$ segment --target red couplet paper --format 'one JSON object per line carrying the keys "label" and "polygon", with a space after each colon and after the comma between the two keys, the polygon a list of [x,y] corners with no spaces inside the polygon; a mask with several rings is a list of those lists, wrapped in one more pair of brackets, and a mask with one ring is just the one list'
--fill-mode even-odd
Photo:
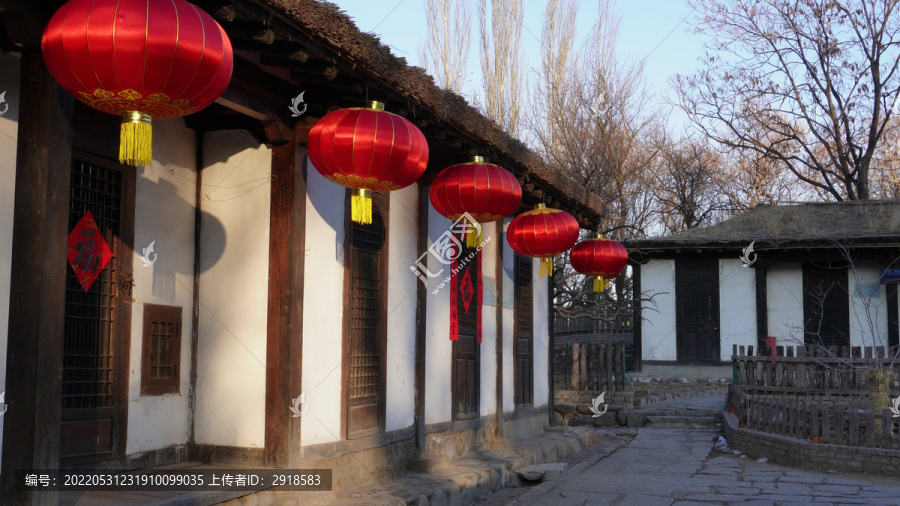
{"label": "red couplet paper", "polygon": [[67,258],[85,292],[89,291],[94,282],[111,259],[112,253],[101,233],[90,211],[87,211],[69,234],[67,246]]}

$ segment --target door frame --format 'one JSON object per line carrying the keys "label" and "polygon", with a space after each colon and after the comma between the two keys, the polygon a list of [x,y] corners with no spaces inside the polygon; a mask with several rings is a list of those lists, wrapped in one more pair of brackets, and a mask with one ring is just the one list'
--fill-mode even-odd
{"label": "door frame", "polygon": [[[675,264],[676,337],[676,361],[685,364],[721,364],[721,323],[720,300],[719,271],[719,258],[677,258]],[[690,276],[699,265],[715,273],[715,280],[712,284],[713,288],[712,303],[713,326],[714,358],[706,359],[688,359],[684,358],[686,344],[684,340],[684,312],[683,308],[685,276]]]}
{"label": "door frame", "polygon": [[[131,302],[125,302],[131,295],[130,285],[126,291],[122,285],[117,284],[116,306],[116,326],[114,340],[114,373],[116,383],[114,387],[114,404],[115,416],[112,455],[108,458],[96,459],[97,455],[64,457],[60,453],[60,465],[65,466],[110,461],[115,464],[124,464],[126,455],[128,409],[129,397],[132,308]],[[120,204],[120,213],[119,255],[110,260],[116,262],[116,272],[133,281],[135,210],[136,186],[136,172],[134,168],[125,166],[115,161],[78,149],[72,149],[72,164],[75,159],[119,171],[122,175],[122,200]],[[67,410],[61,408],[61,426]],[[67,210],[71,205],[70,200],[67,204]],[[66,342],[63,334],[63,347]]]}
{"label": "door frame", "polygon": [[[466,337],[472,339],[474,348],[474,389],[473,393],[474,413],[459,415],[457,399],[460,393],[457,387],[459,378],[457,363],[459,350],[459,339],[451,342],[451,420],[466,420],[478,418],[480,413],[480,388],[481,384],[480,377],[481,360],[480,345],[478,341],[478,330],[476,329],[470,336],[467,330]],[[465,265],[464,270],[475,269],[479,272],[474,276],[470,272],[470,276],[477,288],[477,276],[482,276],[483,272],[479,268],[479,256],[483,253],[475,248],[464,247],[459,257],[464,258],[472,251],[476,255]],[[478,297],[476,293],[471,302],[470,308],[475,310],[476,322],[478,318],[478,311],[483,311],[483,308],[477,305]],[[458,289],[464,272],[461,268],[456,275],[457,280],[455,289]],[[464,334],[457,321],[460,337]],[[465,238],[460,238],[461,244],[465,244]],[[458,310],[462,302],[458,301]]]}
{"label": "door frame", "polygon": [[383,290],[379,306],[379,331],[378,344],[380,368],[379,375],[380,389],[378,394],[380,403],[378,427],[350,436],[349,355],[351,340],[351,275],[352,235],[351,204],[352,190],[348,188],[345,193],[344,210],[345,210],[344,227],[345,235],[343,243],[344,250],[343,317],[341,368],[341,437],[347,440],[367,437],[384,433],[386,428],[386,394],[387,344],[388,334],[387,323],[388,307],[390,210],[390,193],[373,192],[372,197],[373,216],[376,212],[381,216],[384,228],[384,238],[379,265],[379,280]]}

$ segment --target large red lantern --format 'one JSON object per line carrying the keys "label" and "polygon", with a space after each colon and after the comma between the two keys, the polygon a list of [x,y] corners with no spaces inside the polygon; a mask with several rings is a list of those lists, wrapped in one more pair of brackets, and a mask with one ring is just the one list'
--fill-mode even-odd
{"label": "large red lantern", "polygon": [[121,163],[138,166],[148,165],[152,159],[151,120],[178,117],[198,111],[211,104],[226,90],[232,74],[232,48],[227,35],[211,16],[199,8],[183,0],[71,0],[62,6],[48,22],[42,37],[42,52],[49,71],[64,89],[86,104],[101,111],[122,116],[121,137],[119,159]]}
{"label": "large red lantern", "polygon": [[315,124],[308,135],[307,147],[308,155],[316,169],[326,178],[340,185],[354,189],[351,217],[354,222],[368,224],[372,221],[371,191],[391,191],[403,188],[417,181],[425,171],[429,154],[427,142],[421,131],[404,118],[384,111],[384,105],[373,101],[365,108],[348,108],[335,111],[326,115]]}
{"label": "large red lantern", "polygon": [[513,219],[508,228],[507,239],[512,249],[518,253],[523,255],[541,258],[540,276],[552,275],[553,270],[553,256],[564,252],[571,248],[579,238],[579,226],[577,220],[570,214],[558,209],[546,208],[544,204],[538,204],[535,209],[526,212]]}
{"label": "large red lantern", "polygon": [[605,290],[605,280],[617,277],[625,266],[628,259],[628,254],[622,243],[604,238],[598,233],[596,238],[588,239],[579,243],[574,246],[570,255],[570,261],[573,268],[579,273],[595,277],[594,284],[594,292]]}
{"label": "large red lantern", "polygon": [[451,166],[440,172],[432,183],[430,190],[430,200],[434,208],[442,215],[454,221],[467,214],[476,222],[471,224],[475,228],[475,233],[467,233],[467,246],[473,247],[480,243],[481,223],[497,221],[514,213],[521,202],[522,190],[519,183],[511,172],[495,164],[485,163],[481,156],[475,156],[471,162]]}

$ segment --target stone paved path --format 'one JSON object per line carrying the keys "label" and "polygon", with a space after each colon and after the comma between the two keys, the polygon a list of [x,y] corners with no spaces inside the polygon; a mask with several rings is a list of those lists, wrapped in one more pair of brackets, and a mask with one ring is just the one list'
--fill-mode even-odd
{"label": "stone paved path", "polygon": [[712,450],[714,440],[719,434],[719,429],[661,429],[643,428],[629,445],[581,472],[564,478],[557,487],[524,503],[539,506],[625,505],[656,506],[703,504],[747,504],[751,505],[794,504],[847,504],[900,505],[900,477],[894,478],[866,475],[845,475],[796,470]]}

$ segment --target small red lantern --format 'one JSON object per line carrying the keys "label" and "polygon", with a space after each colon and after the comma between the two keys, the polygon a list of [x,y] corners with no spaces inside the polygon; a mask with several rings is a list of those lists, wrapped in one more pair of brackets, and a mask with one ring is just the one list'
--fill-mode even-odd
{"label": "small red lantern", "polygon": [[65,90],[89,106],[104,112],[122,116],[119,161],[124,164],[143,166],[152,161],[152,141],[151,120],[178,117],[198,111],[211,104],[225,91],[231,78],[233,65],[231,44],[224,31],[208,13],[183,0],[160,1],[152,0],[71,0],[63,5],[48,22],[42,37],[42,51],[48,70]]}
{"label": "small red lantern", "polygon": [[454,165],[443,170],[437,175],[430,188],[430,200],[434,208],[442,215],[454,221],[467,213],[475,222],[471,224],[475,229],[475,233],[467,233],[467,246],[474,247],[480,243],[481,231],[481,223],[497,221],[514,213],[521,202],[522,190],[519,183],[511,172],[495,164],[485,163],[481,156],[475,156],[471,162]]}
{"label": "small red lantern", "polygon": [[596,237],[580,242],[574,246],[570,255],[571,266],[578,272],[590,276],[595,276],[594,285],[594,292],[602,292],[605,288],[605,280],[617,277],[625,266],[628,259],[628,253],[622,244],[613,240],[605,239],[599,232]]}
{"label": "small red lantern", "polygon": [[552,275],[553,270],[553,256],[564,252],[571,248],[579,238],[579,226],[577,220],[570,214],[558,209],[546,208],[544,204],[538,204],[535,209],[526,212],[513,219],[508,228],[507,239],[513,250],[522,255],[542,258],[539,276]]}
{"label": "small red lantern", "polygon": [[348,108],[335,111],[326,115],[315,124],[308,135],[307,147],[308,155],[316,169],[326,178],[340,185],[354,189],[351,217],[354,222],[368,224],[372,222],[371,191],[391,191],[403,188],[417,181],[426,169],[429,151],[425,137],[419,129],[402,117],[386,112],[382,103],[371,101],[366,108]]}

